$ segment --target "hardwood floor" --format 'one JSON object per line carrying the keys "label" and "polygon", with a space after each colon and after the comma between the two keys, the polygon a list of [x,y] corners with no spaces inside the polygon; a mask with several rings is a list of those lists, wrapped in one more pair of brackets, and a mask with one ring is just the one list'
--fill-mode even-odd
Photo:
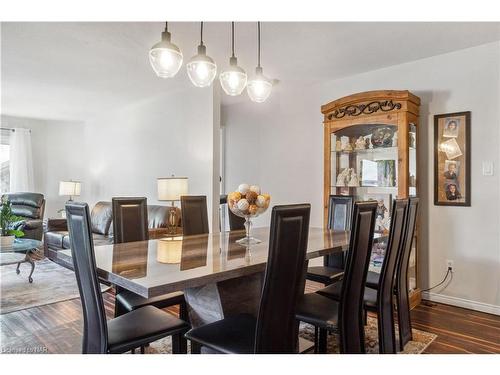
{"label": "hardwood floor", "polygon": [[[13,352],[22,353],[79,353],[81,345],[82,324],[81,317],[81,305],[78,298],[71,300],[0,315],[0,352],[5,353]],[[426,349],[425,353],[500,353],[500,316],[491,315],[446,305],[425,302],[412,311],[412,320],[414,328],[437,334],[437,339]],[[108,317],[112,318],[114,310],[114,295],[107,291],[104,295],[105,306]],[[306,289],[309,293],[319,286],[308,282]],[[178,311],[176,307],[168,310],[175,315]]]}

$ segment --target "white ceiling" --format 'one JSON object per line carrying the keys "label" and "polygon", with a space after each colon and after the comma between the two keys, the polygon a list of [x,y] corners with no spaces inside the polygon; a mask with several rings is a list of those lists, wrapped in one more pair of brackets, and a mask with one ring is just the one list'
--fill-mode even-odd
{"label": "white ceiling", "polygon": [[[193,90],[199,89],[189,85],[184,66],[174,79],[157,79],[149,65],[147,54],[150,47],[160,39],[163,23],[126,23],[106,22],[102,23],[2,23],[1,36],[2,114],[51,119],[83,120],[100,112],[155,95],[165,91],[189,87]],[[262,23],[262,65],[267,76],[289,83],[313,83],[323,80],[329,80],[495,41],[500,39],[500,23],[274,23]],[[208,54],[215,59],[219,67],[227,66],[230,50],[230,23],[205,23],[204,39]],[[236,23],[236,55],[241,65],[250,73],[254,71],[256,64],[256,23]],[[195,53],[199,38],[199,23],[169,23],[173,41],[181,48],[186,62]]]}

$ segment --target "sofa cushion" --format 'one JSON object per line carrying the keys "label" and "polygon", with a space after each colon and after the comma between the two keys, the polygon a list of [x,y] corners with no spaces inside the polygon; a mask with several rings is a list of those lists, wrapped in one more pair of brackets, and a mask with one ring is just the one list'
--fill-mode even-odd
{"label": "sofa cushion", "polygon": [[47,244],[49,248],[56,249],[62,249],[63,247],[63,239],[66,237],[69,241],[68,231],[52,231],[50,232],[46,232],[44,238],[45,243]]}
{"label": "sofa cushion", "polygon": [[43,194],[35,193],[15,193],[11,194],[4,194],[12,205],[12,213],[18,216],[35,219],[40,219],[43,213],[44,199]]}
{"label": "sofa cushion", "polygon": [[97,234],[106,235],[108,234],[112,219],[112,209],[111,202],[97,202],[92,210],[91,214],[91,218],[92,232]]}

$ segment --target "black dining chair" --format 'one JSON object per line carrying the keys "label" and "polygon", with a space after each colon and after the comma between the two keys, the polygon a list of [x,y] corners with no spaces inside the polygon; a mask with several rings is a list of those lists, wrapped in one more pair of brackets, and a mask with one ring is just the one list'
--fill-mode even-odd
{"label": "black dining chair", "polygon": [[[230,231],[239,230],[245,230],[245,225],[244,227],[245,219],[236,215],[232,212],[227,204],[227,195],[221,195],[220,198],[220,204],[222,205],[226,205],[228,214],[229,224]],[[225,228],[220,228],[221,230],[225,230]]]}
{"label": "black dining chair", "polygon": [[350,248],[348,252],[345,272],[340,293],[340,298],[338,302],[316,293],[305,294],[302,298],[297,309],[297,319],[315,326],[315,353],[327,353],[327,332],[336,331],[339,335],[340,353],[365,353],[363,313],[364,292],[372,245],[377,203],[373,202],[356,202],[354,206],[354,211],[350,241]]}
{"label": "black dining chair", "polygon": [[[143,241],[147,241],[149,237],[148,230],[147,198],[121,197],[114,197],[112,201],[114,241],[115,244],[128,242]],[[179,305],[179,317],[185,321],[188,321],[187,308],[183,292],[175,292],[164,295],[148,298],[143,297],[135,293],[116,286],[115,311],[115,318],[129,312],[150,305],[161,309],[177,305]],[[186,341],[182,338],[181,345],[186,346]]]}
{"label": "black dining chair", "polygon": [[[364,308],[368,311],[372,311],[377,313],[379,353],[396,353],[396,348],[394,324],[393,298],[394,279],[398,257],[402,249],[404,242],[404,237],[408,205],[408,199],[396,199],[394,202],[391,217],[391,224],[386,252],[380,275],[379,288],[375,289],[369,287],[365,287],[364,298]],[[342,281],[339,281],[332,284],[323,289],[317,291],[317,293],[337,301],[341,299]]]}
{"label": "black dining chair", "polygon": [[272,211],[269,247],[269,251],[258,315],[242,314],[230,316],[218,321],[192,329],[186,333],[186,337],[191,341],[192,347],[198,348],[202,346],[219,353],[235,353],[239,354],[256,353],[294,353],[298,351],[298,325],[295,319],[297,303],[304,291],[306,264],[305,259],[308,240],[310,204],[299,204],[297,205],[275,206]]}
{"label": "black dining chair", "polygon": [[[323,266],[311,266],[308,268],[306,278],[309,280],[321,283],[327,285],[339,280],[343,277],[346,255],[344,251],[339,253],[325,255],[323,259]],[[328,229],[335,230],[348,231],[350,230],[354,198],[353,196],[335,195],[330,195],[329,199],[328,214]]]}
{"label": "black dining chair", "polygon": [[189,325],[182,320],[175,317],[152,306],[145,306],[113,319],[107,321],[99,282],[98,282],[89,210],[87,203],[66,203],[66,212],[71,245],[72,258],[82,305],[84,325],[82,348],[82,353],[87,354],[96,353],[123,353],[148,344],[152,342],[168,336],[172,336],[172,353],[179,353],[182,346],[181,342],[183,334],[189,329]]}
{"label": "black dining chair", "polygon": [[209,233],[209,229],[206,196],[181,196],[181,207],[182,227],[183,235],[192,235],[205,234]]}
{"label": "black dining chair", "polygon": [[[409,299],[408,276],[408,271],[411,252],[417,219],[419,201],[419,197],[410,197],[407,218],[405,227],[404,242],[400,255],[397,262],[395,286],[394,291],[396,298],[397,313],[398,319],[399,343],[399,349],[402,351],[407,343],[412,340],[412,333],[410,312]],[[379,288],[379,281],[380,274],[369,270],[366,285],[371,288],[375,289]]]}

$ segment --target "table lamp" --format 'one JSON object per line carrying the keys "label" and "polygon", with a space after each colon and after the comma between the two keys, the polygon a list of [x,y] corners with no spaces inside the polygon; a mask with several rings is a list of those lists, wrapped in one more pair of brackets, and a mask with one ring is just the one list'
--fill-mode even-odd
{"label": "table lamp", "polygon": [[69,200],[67,201],[71,202],[72,201],[72,197],[76,196],[80,196],[81,192],[81,182],[77,181],[73,181],[69,180],[71,181],[60,181],[59,186],[59,195],[62,196],[69,196]]}
{"label": "table lamp", "polygon": [[177,214],[175,206],[175,201],[180,201],[180,197],[188,193],[188,177],[175,177],[173,174],[171,177],[161,178],[157,178],[158,194],[158,200],[163,201],[171,201],[171,206],[169,216],[169,228],[170,234],[175,234],[175,228],[178,221]]}
{"label": "table lamp", "polygon": [[[72,180],[68,181],[60,181],[59,186],[59,196],[69,196],[69,198],[68,202],[72,202],[74,196],[80,196],[81,192],[81,182],[77,181],[73,181]],[[65,210],[64,208],[58,211],[64,219],[65,217]]]}

